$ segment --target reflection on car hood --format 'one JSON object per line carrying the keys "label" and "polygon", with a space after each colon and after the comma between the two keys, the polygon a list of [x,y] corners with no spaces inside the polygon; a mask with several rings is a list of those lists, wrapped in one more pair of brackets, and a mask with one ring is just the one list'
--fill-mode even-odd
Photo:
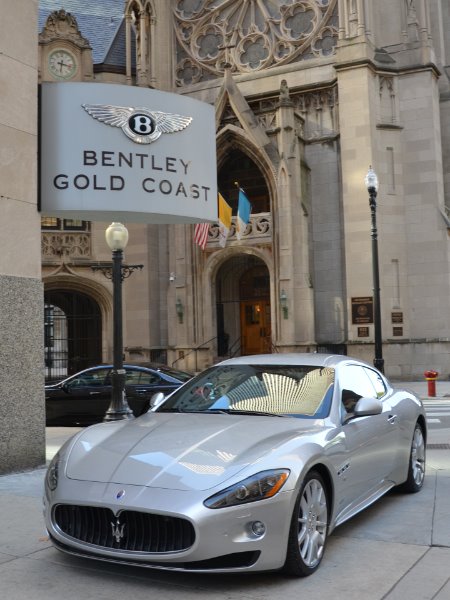
{"label": "reflection on car hood", "polygon": [[[156,487],[179,490],[206,490],[224,482],[244,468],[298,435],[318,431],[318,421],[289,418],[239,416],[235,415],[151,413],[134,421],[99,425],[87,429],[79,436],[71,449],[65,474],[72,479]],[[261,471],[268,467],[261,463]]]}

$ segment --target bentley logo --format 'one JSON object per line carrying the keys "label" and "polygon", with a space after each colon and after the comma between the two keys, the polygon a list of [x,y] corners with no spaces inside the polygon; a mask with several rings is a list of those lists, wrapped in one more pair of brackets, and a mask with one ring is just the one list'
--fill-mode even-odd
{"label": "bentley logo", "polygon": [[147,108],[139,107],[137,108],[95,104],[81,104],[87,113],[95,119],[113,127],[120,127],[125,134],[136,143],[141,144],[149,144],[155,141],[160,137],[162,133],[172,133],[180,131],[187,127],[192,122],[192,117],[187,117],[179,115],[157,111],[151,111]]}
{"label": "bentley logo", "polygon": [[112,534],[115,539],[116,543],[119,543],[124,536],[124,532],[125,524],[120,525],[119,519],[117,519],[116,523],[111,522],[112,530]]}

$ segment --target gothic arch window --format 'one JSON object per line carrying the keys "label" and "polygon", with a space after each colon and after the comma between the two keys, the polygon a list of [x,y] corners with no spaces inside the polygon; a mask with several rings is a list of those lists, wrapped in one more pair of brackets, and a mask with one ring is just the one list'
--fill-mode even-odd
{"label": "gothic arch window", "polygon": [[238,186],[244,190],[252,205],[252,214],[265,213],[270,211],[270,197],[266,182],[262,173],[252,159],[239,149],[234,149],[222,165],[218,174],[218,183],[219,191],[231,207],[233,215],[236,215],[238,199]]}

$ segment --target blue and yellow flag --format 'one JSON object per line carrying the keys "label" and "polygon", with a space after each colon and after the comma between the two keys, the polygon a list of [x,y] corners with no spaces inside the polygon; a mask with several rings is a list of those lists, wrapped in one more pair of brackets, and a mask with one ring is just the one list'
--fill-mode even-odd
{"label": "blue and yellow flag", "polygon": [[237,218],[237,225],[236,236],[239,241],[243,234],[250,219],[251,205],[244,191],[239,187],[238,211]]}

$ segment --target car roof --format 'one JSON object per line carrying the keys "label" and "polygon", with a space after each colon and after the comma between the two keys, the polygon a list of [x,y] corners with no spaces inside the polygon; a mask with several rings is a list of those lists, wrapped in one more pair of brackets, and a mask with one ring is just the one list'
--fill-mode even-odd
{"label": "car roof", "polygon": [[273,354],[263,354],[237,357],[217,363],[221,365],[242,364],[275,365],[296,365],[317,366],[334,368],[341,364],[361,364],[370,366],[363,362],[344,355],[339,355],[316,353],[277,353]]}

